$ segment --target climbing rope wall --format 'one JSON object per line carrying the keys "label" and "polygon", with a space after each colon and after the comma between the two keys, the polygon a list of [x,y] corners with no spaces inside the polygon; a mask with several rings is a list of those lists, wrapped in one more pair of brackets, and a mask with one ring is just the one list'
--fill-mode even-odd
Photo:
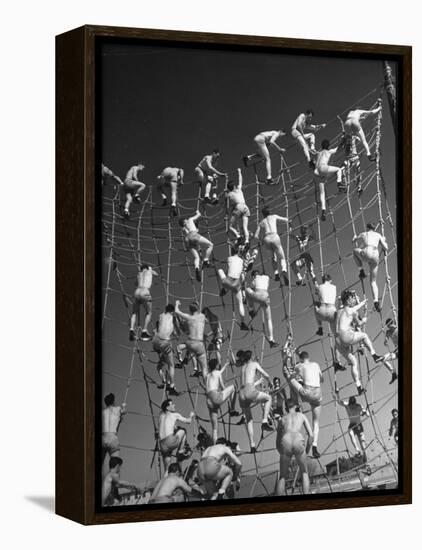
{"label": "climbing rope wall", "polygon": [[[338,389],[341,399],[356,394],[350,371],[334,374],[332,352],[333,342],[324,323],[324,337],[316,336],[312,283],[308,277],[306,286],[296,286],[294,272],[289,268],[290,287],[281,287],[271,278],[270,295],[275,339],[281,347],[271,349],[264,335],[261,313],[250,322],[250,332],[239,331],[237,312],[230,292],[221,299],[216,269],[222,267],[225,271],[228,253],[227,228],[222,199],[217,207],[205,206],[199,200],[200,190],[195,182],[189,182],[179,190],[178,215],[193,215],[199,206],[203,214],[199,224],[199,232],[214,242],[213,267],[203,270],[202,283],[196,282],[192,258],[185,248],[177,218],[169,216],[169,207],[161,207],[158,193],[152,188],[144,192],[141,205],[133,205],[130,220],[122,218],[120,190],[110,185],[104,186],[102,219],[103,273],[103,396],[112,390],[119,403],[126,401],[128,413],[119,430],[122,457],[130,474],[130,481],[146,489],[161,476],[162,466],[157,448],[157,432],[160,403],[166,398],[165,390],[156,388],[160,381],[156,368],[158,358],[150,342],[129,342],[128,333],[137,269],[141,263],[149,263],[159,274],[152,287],[153,319],[150,330],[167,303],[179,299],[185,312],[193,299],[208,307],[220,318],[225,338],[222,350],[223,364],[239,349],[251,349],[271,377],[282,377],[281,348],[288,335],[292,333],[294,346],[308,350],[312,358],[320,364],[325,377],[319,448],[322,454],[319,464],[312,460],[316,475],[328,463],[353,454],[347,433],[348,420],[344,409],[337,407],[331,393]],[[396,239],[393,216],[388,202],[394,203],[394,197],[389,197],[382,171],[382,156],[371,164],[361,155],[361,195],[357,191],[357,174],[349,175],[348,193],[338,193],[335,181],[331,179],[326,186],[327,204],[327,221],[320,222],[313,177],[296,145],[291,145],[280,159],[273,155],[274,174],[279,170],[275,187],[259,184],[262,167],[242,169],[246,201],[251,210],[250,231],[255,232],[263,204],[269,205],[273,213],[289,217],[292,223],[291,235],[282,223],[278,229],[289,265],[298,255],[295,237],[304,223],[314,236],[307,249],[314,259],[314,267],[319,283],[322,272],[330,274],[339,294],[344,288],[354,288],[362,299],[364,292],[369,301],[367,330],[378,353],[385,354],[383,323],[387,317],[397,318],[397,282]],[[397,406],[397,386],[388,386],[389,374],[385,366],[359,355],[362,381],[368,393],[358,401],[373,413],[364,423],[368,450],[368,464],[373,472],[388,468],[396,475],[396,453],[393,442],[386,440],[389,418],[385,411]],[[242,496],[262,496],[273,492],[278,462],[274,432],[260,439],[261,408],[254,408],[256,442],[260,441],[257,455],[250,454],[245,427],[234,425],[224,404],[219,419],[219,434],[238,442],[242,450],[243,476]],[[378,278],[382,314],[374,312],[368,279],[363,289],[352,256],[352,236],[363,231],[368,221],[374,221],[390,245],[388,256],[381,260]],[[203,387],[198,378],[191,377],[193,366],[191,362],[182,370],[176,368],[176,387],[183,393],[173,399],[179,412],[186,416],[194,409],[197,419],[187,428],[189,442],[194,445],[198,430],[211,431]],[[378,117],[369,117],[364,126],[371,150],[379,153],[382,142],[382,114]],[[346,110],[342,113],[336,113],[317,137],[317,145],[321,136],[330,138],[331,146],[337,145],[342,137],[337,115],[345,117]],[[323,492],[343,490],[341,475],[330,480],[322,475],[313,489]],[[271,259],[266,250],[261,249],[254,266],[273,277]],[[224,375],[226,385],[236,382],[239,370],[230,364]],[[358,100],[374,106],[381,91],[377,88]],[[340,166],[345,154],[341,153],[332,163]],[[141,307],[140,322],[145,318]],[[195,450],[192,458],[200,458]]]}

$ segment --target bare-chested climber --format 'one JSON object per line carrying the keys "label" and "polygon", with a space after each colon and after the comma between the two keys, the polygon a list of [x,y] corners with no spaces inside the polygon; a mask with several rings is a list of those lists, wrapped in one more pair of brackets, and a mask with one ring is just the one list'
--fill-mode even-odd
{"label": "bare-chested climber", "polygon": [[273,147],[281,154],[285,152],[285,149],[280,147],[276,142],[278,138],[285,136],[286,134],[284,130],[272,130],[268,131],[262,131],[253,138],[258,152],[253,155],[243,157],[243,161],[246,167],[250,161],[258,157],[262,158],[265,162],[266,176],[266,184],[273,184],[271,159],[270,154],[269,147]]}
{"label": "bare-chested climber", "polygon": [[300,113],[294,122],[291,129],[291,134],[294,139],[297,140],[302,149],[309,166],[313,169],[315,168],[315,163],[311,158],[311,154],[315,155],[315,132],[320,129],[325,128],[326,124],[315,125],[311,123],[314,113],[312,109],[308,109],[305,113]]}
{"label": "bare-chested climber", "polygon": [[188,419],[175,411],[175,403],[170,399],[166,399],[161,406],[161,412],[159,420],[159,443],[164,463],[165,471],[166,476],[171,460],[172,455],[175,451],[177,462],[181,462],[190,456],[189,446],[187,445],[185,429],[177,426],[177,422],[190,424],[195,416],[194,411],[190,412]]}
{"label": "bare-chested climber", "polygon": [[219,176],[223,178],[226,174],[218,170],[216,166],[220,157],[220,152],[218,149],[214,149],[211,154],[205,155],[195,168],[195,173],[201,186],[204,186],[204,202],[213,204],[214,205],[218,204],[218,197],[214,190],[212,197],[210,197],[211,189],[215,186]]}
{"label": "bare-chested climber", "polygon": [[201,281],[200,266],[200,256],[199,251],[203,246],[205,249],[205,255],[202,263],[202,267],[210,267],[210,259],[213,249],[213,243],[204,237],[200,235],[195,222],[201,217],[201,213],[197,210],[194,216],[179,218],[179,224],[182,230],[186,247],[193,254],[196,278],[199,283]]}
{"label": "bare-chested climber", "polygon": [[316,166],[314,171],[315,181],[319,188],[319,198],[321,206],[321,221],[326,221],[326,204],[325,185],[329,177],[335,173],[337,184],[340,188],[342,180],[343,168],[341,167],[333,166],[329,164],[331,156],[338,152],[339,147],[331,148],[330,150],[330,140],[324,139],[321,145],[321,151],[317,153],[316,162]]}
{"label": "bare-chested climber", "polygon": [[115,395],[112,392],[104,397],[105,407],[102,412],[102,462],[103,474],[105,474],[105,470],[107,457],[110,458],[116,456],[120,456],[120,446],[117,433],[121,422],[126,412],[126,403],[124,403],[120,406],[115,406]]}
{"label": "bare-chested climber", "polygon": [[135,485],[120,479],[120,471],[123,460],[117,456],[112,456],[109,461],[109,472],[104,476],[102,484],[102,506],[112,506],[115,502],[116,491],[120,488],[124,488],[138,492],[141,490]]}
{"label": "bare-chested climber", "polygon": [[211,338],[211,341],[209,342],[207,350],[210,356],[214,353],[216,357],[219,364],[221,363],[221,347],[223,343],[223,331],[220,320],[216,314],[208,307],[204,307],[202,312],[205,316],[208,323],[212,331],[206,335]]}
{"label": "bare-chested climber", "polygon": [[188,330],[188,338],[186,341],[186,348],[188,352],[195,357],[199,364],[202,375],[205,380],[208,373],[207,356],[204,341],[204,331],[206,319],[205,315],[201,313],[198,303],[192,302],[189,306],[190,314],[184,313],[180,310],[180,301],[176,299],[175,306],[175,314],[186,321]]}
{"label": "bare-chested climber", "polygon": [[210,417],[212,429],[212,435],[213,443],[216,443],[218,435],[218,413],[221,406],[227,401],[229,401],[230,416],[239,416],[238,412],[234,410],[234,405],[236,397],[235,386],[232,384],[226,387],[225,387],[222,375],[228,363],[220,369],[217,359],[211,359],[209,362],[209,373],[206,379],[206,399]]}
{"label": "bare-chested climber", "polygon": [[141,333],[141,340],[146,341],[152,338],[148,331],[148,328],[152,318],[152,298],[150,292],[153,276],[158,276],[158,273],[152,269],[147,263],[140,265],[140,269],[137,275],[136,283],[137,285],[134,294],[134,298],[130,323],[129,339],[132,341],[136,339],[136,327],[140,312],[140,306],[143,305],[145,312],[145,318],[142,332]]}
{"label": "bare-chested climber", "polygon": [[[238,177],[237,184],[233,181],[228,181],[226,185],[227,211],[230,217],[228,232],[233,234],[236,238],[236,243],[239,244],[249,245],[249,241],[248,220],[250,216],[250,211],[246,203],[242,188],[243,182],[242,172],[240,168],[237,169]],[[239,231],[238,223],[239,225],[240,223],[243,236]]]}
{"label": "bare-chested climber", "polygon": [[398,377],[395,366],[388,362],[398,359],[398,328],[394,320],[390,318],[388,318],[385,323],[385,332],[384,345],[387,346],[389,341],[393,344],[394,350],[389,352],[383,356],[383,362],[392,375],[390,382],[390,384],[394,383]]}
{"label": "bare-chested climber", "polygon": [[[263,413],[263,417],[261,425],[262,431],[272,431],[273,428],[269,421],[269,416],[271,409],[271,396],[267,393],[260,391],[255,387],[263,381],[263,377],[270,381],[270,376],[259,364],[256,360],[252,360],[252,352],[249,350],[239,350],[236,355],[236,365],[241,367],[239,401],[243,413],[245,417],[247,430],[251,451],[256,453],[256,448],[254,440],[253,418],[251,407],[255,404],[261,403],[264,407]],[[256,381],[255,379],[257,374],[261,374],[263,376]]]}
{"label": "bare-chested climber", "polygon": [[[287,404],[288,412],[279,419],[277,427],[276,447],[280,455],[280,472],[275,494],[281,496],[286,494],[285,489],[286,479],[288,475],[292,457],[295,456],[296,464],[302,477],[302,490],[303,494],[309,494],[310,484],[307,463],[307,455],[310,450],[313,435],[311,427],[307,418],[302,412],[297,411],[297,403],[293,400],[288,400]],[[302,433],[302,428],[305,428],[307,435],[307,441],[306,446],[304,437]]]}
{"label": "bare-chested climber", "polygon": [[280,221],[289,225],[289,219],[275,214],[271,214],[269,209],[266,205],[262,210],[263,219],[258,225],[254,238],[259,239],[260,232],[263,230],[264,234],[263,242],[266,249],[270,252],[272,261],[275,279],[276,281],[280,281],[278,262],[280,262],[284,285],[288,286],[289,282],[287,274],[287,266],[283,247],[277,229],[277,222]]}
{"label": "bare-chested climber", "polygon": [[334,365],[335,370],[345,370],[340,361],[340,356],[344,357],[350,365],[352,376],[357,388],[359,395],[365,391],[361,384],[358,367],[358,364],[353,352],[352,346],[362,341],[371,354],[375,362],[381,362],[383,357],[376,354],[374,347],[368,335],[364,332],[354,330],[354,326],[363,326],[367,321],[366,317],[360,319],[358,315],[358,310],[366,305],[366,299],[358,303],[355,293],[349,290],[344,290],[341,296],[343,306],[337,313],[336,337],[335,341],[336,345],[335,349],[336,361]]}
{"label": "bare-chested climber", "polygon": [[[157,322],[157,327],[152,340],[152,346],[154,351],[158,354],[159,358],[157,368],[162,384],[158,386],[159,390],[165,387],[170,395],[180,395],[175,386],[175,365],[174,354],[171,340],[176,328],[174,324],[174,307],[172,303],[165,306],[165,311],[161,313]],[[170,383],[167,382],[167,377],[163,370],[163,365],[167,365]]]}
{"label": "bare-chested climber", "polygon": [[[344,171],[348,176],[348,181],[355,181],[357,188],[358,195],[361,195],[362,191],[362,177],[361,172],[360,159],[357,148],[357,145],[360,139],[357,135],[348,135],[344,134],[344,147],[345,159],[343,165]],[[344,185],[340,188],[346,192],[347,187]]]}
{"label": "bare-chested climber", "polygon": [[323,381],[323,376],[319,364],[309,360],[309,355],[307,351],[303,351],[299,353],[300,362],[295,367],[293,375],[287,377],[290,387],[296,391],[304,402],[306,402],[311,406],[313,439],[312,442],[312,454],[314,458],[319,458],[320,454],[317,447],[318,443],[322,399],[321,384]]}
{"label": "bare-chested climber", "polygon": [[155,487],[148,503],[151,504],[157,504],[177,502],[178,500],[177,495],[181,492],[184,496],[192,494],[192,489],[185,481],[182,476],[181,468],[179,463],[176,462],[169,465],[168,471],[168,475],[160,480]]}
{"label": "bare-chested climber", "polygon": [[315,283],[315,288],[318,295],[318,301],[315,305],[315,314],[318,325],[317,335],[322,336],[323,334],[323,322],[328,322],[330,326],[330,331],[333,336],[336,334],[336,317],[337,311],[336,306],[337,292],[337,288],[332,282],[331,276],[325,273],[322,277],[322,284]]}
{"label": "bare-chested climber", "polygon": [[300,255],[290,264],[296,276],[296,285],[300,286],[301,285],[305,287],[306,283],[300,271],[304,268],[314,282],[316,281],[313,259],[311,255],[306,249],[310,240],[314,240],[314,237],[312,233],[308,231],[308,227],[305,225],[300,227],[300,235],[294,235],[299,249]]}
{"label": "bare-chested climber", "polygon": [[[341,400],[335,393],[334,397],[339,405],[345,408],[349,418],[348,432],[353,446],[356,452],[356,456],[360,456],[365,454],[366,441],[365,440],[364,428],[362,422],[362,416],[369,416],[368,410],[362,407],[357,401],[355,395],[346,400]],[[357,444],[357,440],[359,441],[359,445]]]}
{"label": "bare-chested climber", "polygon": [[379,244],[386,255],[388,251],[388,245],[386,239],[379,233],[375,231],[375,226],[371,223],[367,223],[367,231],[353,237],[353,242],[357,245],[361,241],[361,247],[357,246],[353,251],[353,256],[356,263],[360,269],[359,276],[362,280],[366,275],[363,266],[363,262],[367,262],[369,268],[371,289],[373,297],[375,310],[379,312],[381,311],[377,281],[378,268],[380,259],[379,254]]}
{"label": "bare-chested climber", "polygon": [[140,196],[142,192],[146,187],[146,185],[138,179],[139,173],[143,171],[145,167],[142,163],[138,164],[130,167],[126,174],[123,187],[123,190],[125,194],[126,200],[124,207],[124,216],[128,218],[130,214],[130,207],[133,201],[140,202]]}
{"label": "bare-chested climber", "polygon": [[222,287],[219,295],[224,296],[229,289],[234,295],[237,304],[241,322],[240,327],[241,330],[248,330],[248,326],[245,322],[245,313],[241,285],[242,287],[242,278],[244,266],[244,261],[239,255],[235,248],[232,248],[232,255],[227,260],[228,267],[227,276],[222,268],[218,269],[217,273],[221,283]]}
{"label": "bare-chested climber", "polygon": [[249,316],[253,319],[257,313],[254,306],[256,305],[263,310],[267,328],[267,336],[271,348],[276,347],[278,344],[274,341],[273,328],[269,292],[268,293],[270,279],[268,275],[262,274],[259,271],[255,270],[251,272],[252,279],[251,286],[246,288],[245,292],[249,310]]}
{"label": "bare-chested climber", "polygon": [[242,466],[241,462],[232,449],[229,442],[224,439],[224,443],[218,443],[211,446],[207,447],[203,453],[197,469],[199,482],[204,488],[211,500],[219,500],[223,499],[231,483],[239,484],[240,474]]}
{"label": "bare-chested climber", "polygon": [[371,110],[364,110],[358,107],[354,109],[349,111],[345,122],[344,123],[344,130],[347,135],[357,135],[360,139],[365,150],[367,156],[370,161],[374,161],[376,156],[371,155],[369,146],[366,139],[365,134],[361,125],[361,120],[367,116],[377,114],[381,109],[381,102],[379,99],[378,105],[375,109]]}
{"label": "bare-chested climber", "polygon": [[171,195],[171,214],[175,216],[177,215],[177,191],[179,186],[183,185],[184,170],[180,168],[174,167],[166,167],[157,178],[158,180],[158,191],[160,192],[162,199],[162,206],[167,206],[167,196],[165,192],[166,189],[170,189]]}

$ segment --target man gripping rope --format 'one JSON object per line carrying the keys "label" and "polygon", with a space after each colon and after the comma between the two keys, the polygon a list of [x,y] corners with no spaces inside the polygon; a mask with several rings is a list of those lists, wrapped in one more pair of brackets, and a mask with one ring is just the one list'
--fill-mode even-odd
{"label": "man gripping rope", "polygon": [[145,312],[145,318],[142,332],[141,333],[141,340],[148,341],[152,338],[148,331],[148,328],[152,318],[152,298],[150,292],[153,276],[158,276],[158,273],[151,268],[152,267],[145,263],[141,265],[136,278],[137,287],[134,293],[134,298],[130,323],[129,339],[132,341],[136,339],[136,332],[137,322],[140,312],[141,304],[144,308]]}
{"label": "man gripping rope", "polygon": [[194,263],[196,278],[199,283],[201,281],[200,266],[200,256],[199,251],[203,246],[205,249],[205,256],[202,264],[202,268],[210,266],[210,259],[213,249],[213,243],[204,237],[200,235],[195,222],[201,217],[201,213],[197,210],[194,216],[186,217],[181,217],[178,222],[182,230],[186,247],[191,253],[194,259]]}

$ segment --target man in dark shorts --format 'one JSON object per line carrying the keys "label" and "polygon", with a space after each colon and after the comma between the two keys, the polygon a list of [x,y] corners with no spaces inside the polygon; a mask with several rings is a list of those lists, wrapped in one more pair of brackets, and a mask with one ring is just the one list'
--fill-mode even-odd
{"label": "man in dark shorts", "polygon": [[394,440],[397,446],[398,444],[398,410],[394,408],[391,412],[392,416],[392,419],[390,423],[389,434],[390,437],[394,436]]}
{"label": "man in dark shorts", "polygon": [[[334,396],[339,405],[345,408],[349,418],[348,432],[353,446],[354,446],[356,452],[356,456],[360,456],[365,455],[365,450],[366,444],[364,430],[361,417],[369,415],[368,411],[361,406],[356,400],[356,396],[352,396],[347,400],[342,400],[338,398],[338,394]],[[358,447],[357,441],[359,441],[359,445]]]}

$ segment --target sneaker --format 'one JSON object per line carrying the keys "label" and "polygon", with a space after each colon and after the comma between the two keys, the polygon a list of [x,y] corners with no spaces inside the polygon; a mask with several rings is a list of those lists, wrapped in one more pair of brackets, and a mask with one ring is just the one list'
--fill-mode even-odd
{"label": "sneaker", "polygon": [[200,377],[201,375],[200,371],[198,370],[194,370],[192,374],[191,373],[191,377]]}
{"label": "sneaker", "polygon": [[211,267],[210,261],[208,260],[203,260],[202,264],[202,268],[206,268]]}
{"label": "sneaker", "polygon": [[314,170],[316,166],[314,161],[312,160],[311,159],[308,163],[310,169]]}
{"label": "sneaker", "polygon": [[242,415],[240,419],[240,420],[235,424],[239,426],[245,424],[245,417]]}
{"label": "sneaker", "polygon": [[141,197],[139,195],[135,195],[133,198],[135,202],[140,203],[141,201]]}
{"label": "sneaker", "polygon": [[313,445],[312,448],[312,454],[313,458],[318,459],[319,459],[321,455],[318,450],[317,447],[318,446]]}
{"label": "sneaker", "polygon": [[243,254],[244,253],[246,253],[249,249],[250,245],[249,241],[246,241],[244,244]]}
{"label": "sneaker", "polygon": [[168,394],[174,396],[178,396],[182,393],[178,391],[177,390],[174,386],[170,386],[169,388],[168,386]]}
{"label": "sneaker", "polygon": [[256,447],[255,446],[251,446],[250,451],[251,454],[255,454],[257,451]]}
{"label": "sneaker", "polygon": [[263,432],[266,431],[273,431],[273,429],[272,425],[269,424],[269,422],[262,422],[261,427]]}
{"label": "sneaker", "polygon": [[383,356],[377,355],[379,354],[374,353],[372,356],[375,362],[377,363],[382,361],[383,360]]}
{"label": "sneaker", "polygon": [[161,207],[163,207],[167,206],[167,198],[165,198],[162,200]]}
{"label": "sneaker", "polygon": [[366,278],[366,274],[364,270],[365,269],[361,269],[359,273],[359,278],[362,279]]}
{"label": "sneaker", "polygon": [[218,493],[216,500],[223,500],[224,498],[224,493]]}
{"label": "sneaker", "polygon": [[363,189],[360,185],[359,185],[357,189],[358,196],[360,197],[362,195]]}
{"label": "sneaker", "polygon": [[160,389],[164,389],[165,386],[164,383],[160,383],[162,384],[157,384],[157,388]]}
{"label": "sneaker", "polygon": [[306,286],[306,281],[303,279],[302,278],[301,285],[302,286]]}
{"label": "sneaker", "polygon": [[321,215],[321,221],[326,221],[326,211],[324,210],[322,210]]}
{"label": "sneaker", "polygon": [[204,202],[208,204],[212,203],[211,202],[211,200],[209,196],[205,196],[204,198]]}
{"label": "sneaker", "polygon": [[136,336],[135,334],[135,330],[134,329],[130,329],[129,334],[129,339],[130,341],[134,341]]}
{"label": "sneaker", "polygon": [[199,268],[195,268],[195,272],[196,280],[199,282],[201,282],[201,274]]}
{"label": "sneaker", "polygon": [[249,312],[249,316],[252,318],[254,318],[257,314],[258,313],[254,310],[250,310]]}
{"label": "sneaker", "polygon": [[229,412],[229,416],[232,417],[237,417],[241,415],[242,413],[239,412],[235,410],[233,410]]}
{"label": "sneaker", "polygon": [[365,389],[361,386],[360,385],[357,389],[358,391],[358,395],[362,395],[362,394],[366,393],[366,389]]}
{"label": "sneaker", "polygon": [[248,165],[249,157],[247,156],[243,156],[242,159],[244,166],[247,167]]}
{"label": "sneaker", "polygon": [[301,286],[303,281],[301,280],[297,280],[296,283],[297,286]]}
{"label": "sneaker", "polygon": [[287,272],[284,272],[282,273],[283,277],[283,281],[285,286],[289,286],[289,280],[287,274]]}
{"label": "sneaker", "polygon": [[246,323],[245,322],[241,322],[240,326],[240,330],[244,331],[248,331],[249,329]]}
{"label": "sneaker", "polygon": [[372,154],[370,155],[367,156],[367,157],[370,162],[374,162],[376,159],[376,155]]}
{"label": "sneaker", "polygon": [[152,339],[152,336],[146,331],[142,331],[140,339],[143,341],[148,341]]}
{"label": "sneaker", "polygon": [[348,369],[345,367],[341,364],[337,362],[334,362],[334,371],[336,372],[341,371],[345,371]]}
{"label": "sneaker", "polygon": [[274,280],[276,281],[280,281],[280,276],[278,272],[277,271],[274,275]]}
{"label": "sneaker", "polygon": [[123,213],[125,219],[129,219],[130,217],[129,212],[126,208],[124,211],[124,215]]}
{"label": "sneaker", "polygon": [[389,383],[390,384],[391,384],[395,382],[397,380],[398,376],[396,372],[394,371],[393,370],[391,379]]}
{"label": "sneaker", "polygon": [[176,363],[175,366],[176,369],[182,369],[184,368],[184,364],[182,363]]}
{"label": "sneaker", "polygon": [[227,291],[223,286],[220,290],[219,295],[221,297],[225,296],[227,292]]}
{"label": "sneaker", "polygon": [[267,178],[265,183],[268,185],[273,185],[274,183],[274,182],[273,178]]}
{"label": "sneaker", "polygon": [[381,309],[379,301],[374,301],[374,307],[376,311],[380,313],[381,311]]}
{"label": "sneaker", "polygon": [[319,327],[316,333],[316,335],[321,336],[323,336],[323,328],[321,327]]}
{"label": "sneaker", "polygon": [[219,200],[217,196],[216,196],[212,198],[211,203],[214,206],[218,204],[219,202]]}
{"label": "sneaker", "polygon": [[269,342],[270,348],[273,348],[279,346],[279,343],[275,342],[274,340],[270,340]]}
{"label": "sneaker", "polygon": [[177,215],[177,209],[175,205],[172,205],[170,210],[170,214],[174,217],[178,216]]}

